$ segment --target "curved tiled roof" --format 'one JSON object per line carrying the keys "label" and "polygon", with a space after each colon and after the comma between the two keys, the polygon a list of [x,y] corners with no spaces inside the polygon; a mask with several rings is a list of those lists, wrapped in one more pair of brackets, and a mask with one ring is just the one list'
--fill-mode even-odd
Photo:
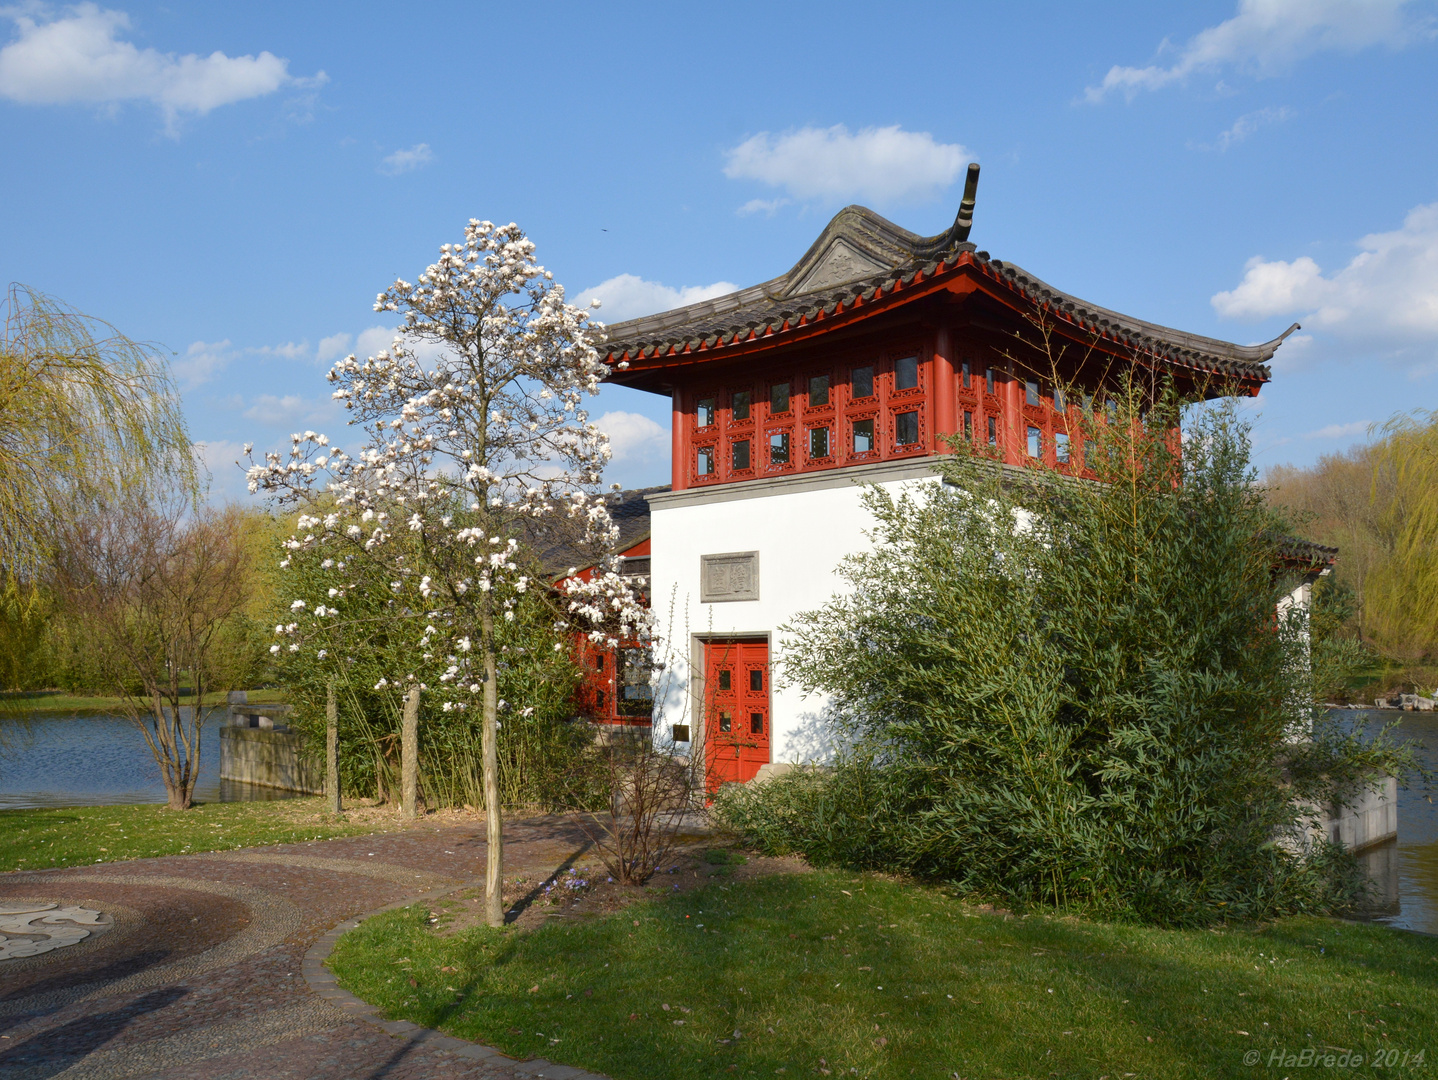
{"label": "curved tiled roof", "polygon": [[1289,568],[1313,569],[1333,566],[1339,554],[1339,548],[1288,535],[1276,535],[1277,554],[1281,564]]}
{"label": "curved tiled roof", "polygon": [[1297,324],[1266,344],[1244,346],[1179,330],[1127,316],[1063,292],[1013,264],[995,260],[966,241],[968,230],[962,209],[954,227],[941,235],[924,238],[904,230],[864,207],[850,206],[839,212],[793,270],[767,282],[726,295],[607,327],[607,358],[615,364],[711,351],[790,331],[868,305],[941,278],[970,273],[1027,301],[1036,309],[1106,341],[1178,367],[1260,381],[1270,378],[1266,363]]}
{"label": "curved tiled roof", "polygon": [[[649,496],[671,490],[668,484],[638,489],[630,489],[615,493],[607,500],[609,513],[619,532],[613,551],[623,552],[648,538],[650,527]],[[570,568],[586,569],[595,564],[597,553],[570,540],[562,534],[531,535],[528,540],[537,552],[541,567],[553,577],[564,576]]]}

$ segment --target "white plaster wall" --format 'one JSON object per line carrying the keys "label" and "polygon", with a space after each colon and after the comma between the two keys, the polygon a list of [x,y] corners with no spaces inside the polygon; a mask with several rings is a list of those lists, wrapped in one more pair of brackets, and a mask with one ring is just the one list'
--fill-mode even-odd
{"label": "white plaster wall", "polygon": [[[1303,648],[1302,654],[1297,662],[1300,666],[1297,673],[1306,683],[1311,667],[1310,646],[1311,642],[1307,619],[1311,612],[1312,600],[1312,582],[1305,580],[1298,585],[1288,594],[1280,598],[1276,606],[1278,617],[1282,620],[1295,611],[1301,612],[1304,619],[1300,632]],[[1307,698],[1293,702],[1294,711],[1303,714],[1305,718],[1291,724],[1286,733],[1286,738],[1291,742],[1305,742],[1312,738],[1312,725],[1306,714]]]}
{"label": "white plaster wall", "polygon": [[[667,669],[656,694],[656,734],[662,734],[674,723],[690,723],[695,740],[700,734],[693,699],[695,677],[702,678],[703,654],[696,637],[769,634],[771,671],[771,760],[776,763],[821,760],[828,750],[821,716],[826,700],[802,696],[797,689],[783,688],[784,641],[778,630],[798,612],[819,607],[842,586],[835,572],[844,556],[871,546],[865,532],[873,527],[872,515],[861,503],[861,484],[806,490],[778,490],[741,499],[669,506],[656,499],[651,515],[653,603]],[[707,554],[759,551],[759,600],[700,603],[700,557]],[[878,481],[877,486],[896,493],[902,488],[937,483],[937,478]]]}

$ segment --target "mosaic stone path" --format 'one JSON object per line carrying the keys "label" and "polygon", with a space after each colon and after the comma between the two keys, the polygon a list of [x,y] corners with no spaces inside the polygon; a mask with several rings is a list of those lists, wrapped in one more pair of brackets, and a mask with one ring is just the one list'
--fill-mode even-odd
{"label": "mosaic stone path", "polygon": [[[403,832],[241,851],[169,857],[51,871],[0,874],[0,934],[12,947],[0,963],[0,1080],[105,1080],[148,1076],[174,1080],[501,1080],[518,1077],[579,1080],[591,1074],[542,1061],[516,1062],[488,1050],[402,1023],[385,1023],[334,985],[317,959],[336,934],[358,916],[425,894],[440,893],[475,879],[484,865],[483,825],[477,822],[460,826],[416,826]],[[521,877],[553,873],[584,844],[582,832],[561,817],[514,822],[506,830],[506,870]],[[58,944],[30,946],[53,932]]]}

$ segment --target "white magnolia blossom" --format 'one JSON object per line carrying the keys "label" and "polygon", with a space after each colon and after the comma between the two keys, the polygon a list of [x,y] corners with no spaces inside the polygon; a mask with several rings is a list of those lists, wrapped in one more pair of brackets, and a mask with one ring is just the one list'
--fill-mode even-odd
{"label": "white magnolia blossom", "polygon": [[[375,309],[403,317],[392,346],[364,359],[351,355],[335,363],[327,378],[365,438],[353,455],[313,431],[294,434],[287,453],[269,452],[247,470],[249,485],[301,510],[286,546],[291,551],[326,550],[327,596],[294,600],[297,622],[275,628],[295,652],[303,645],[319,651],[345,619],[345,591],[363,568],[389,582],[394,619],[407,621],[427,659],[446,655],[449,668],[438,680],[445,710],[462,709],[488,694],[487,718],[502,708],[488,673],[499,669],[495,622],[515,620],[517,598],[537,586],[521,551],[520,536],[543,543],[550,534],[599,552],[613,550],[617,535],[600,482],[610,452],[607,437],[590,422],[582,398],[595,394],[608,371],[597,348],[604,330],[586,311],[566,303],[564,290],[533,258],[534,246],[517,226],[471,220],[460,243],[441,245],[439,259],[412,283],[399,279],[377,298]],[[582,580],[571,573],[556,593],[564,625],[605,644],[649,635],[651,618],[635,589],[609,555]],[[412,672],[382,677],[375,688],[423,686]],[[427,572],[418,574],[404,559],[418,542]],[[409,538],[397,543],[394,528]]]}

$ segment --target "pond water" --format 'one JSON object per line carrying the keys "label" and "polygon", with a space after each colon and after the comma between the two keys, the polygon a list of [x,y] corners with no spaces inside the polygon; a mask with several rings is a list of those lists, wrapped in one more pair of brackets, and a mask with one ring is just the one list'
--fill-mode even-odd
{"label": "pond water", "polygon": [[[1430,795],[1416,787],[1398,792],[1398,839],[1360,853],[1360,858],[1377,884],[1382,899],[1370,918],[1394,926],[1438,935],[1438,801],[1430,801]],[[1371,724],[1398,719],[1397,738],[1418,742],[1429,765],[1438,766],[1438,713],[1402,712],[1371,710],[1366,714]],[[1356,712],[1342,710],[1338,715],[1357,716]]]}
{"label": "pond water", "polygon": [[[44,807],[146,803],[165,803],[166,797],[158,768],[141,734],[123,717],[99,715],[95,716],[35,716],[22,723],[12,719],[0,719],[0,808]],[[202,727],[200,769],[194,797],[201,802],[267,800],[295,797],[298,793],[219,779],[221,726],[226,710],[216,709]]]}

